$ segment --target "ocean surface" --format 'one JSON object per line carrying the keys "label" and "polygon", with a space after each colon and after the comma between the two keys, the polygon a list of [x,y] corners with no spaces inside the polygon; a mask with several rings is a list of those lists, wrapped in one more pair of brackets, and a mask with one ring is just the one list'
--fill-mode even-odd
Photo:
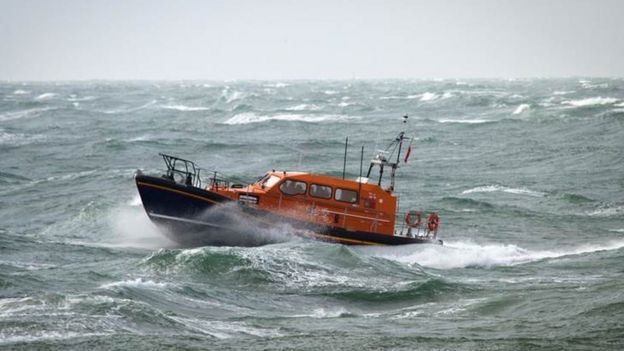
{"label": "ocean surface", "polygon": [[[0,349],[50,350],[168,349],[333,350],[624,350],[624,79],[573,78],[521,80],[438,80],[162,82],[0,82]],[[299,170],[341,175],[345,136],[350,140],[347,176],[355,178],[359,171],[359,149],[363,144],[367,160],[402,130],[401,117],[408,114],[407,134],[414,137],[410,161],[398,171],[397,184],[402,214],[411,208],[437,212],[442,216],[439,235],[445,246],[349,247],[300,239],[255,248],[221,247],[180,248],[165,239],[146,217],[132,179],[136,170],[159,174],[164,167],[159,151],[191,159],[207,169],[215,169],[239,181],[251,181],[271,169]]]}

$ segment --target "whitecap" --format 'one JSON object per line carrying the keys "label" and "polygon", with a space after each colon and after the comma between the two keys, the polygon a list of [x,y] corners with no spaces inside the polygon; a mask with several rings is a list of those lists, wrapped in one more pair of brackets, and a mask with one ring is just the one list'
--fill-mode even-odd
{"label": "whitecap", "polygon": [[281,88],[288,87],[289,85],[289,84],[281,82],[275,82],[277,83],[272,83],[264,84],[264,87],[275,88]]}
{"label": "whitecap", "polygon": [[574,91],[555,91],[554,90],[553,95],[565,95],[570,94],[576,92]]}
{"label": "whitecap", "polygon": [[61,181],[77,179],[83,177],[91,175],[97,172],[96,170],[84,170],[86,171],[82,171],[73,173],[67,173],[61,176],[51,176],[46,178],[45,180],[49,182],[54,181]]}
{"label": "whitecap", "polygon": [[100,112],[107,114],[120,114],[124,113],[135,112],[149,107],[155,104],[156,104],[157,100],[154,99],[142,105],[135,107],[124,109],[105,110]]}
{"label": "whitecap", "polygon": [[271,121],[293,121],[313,123],[333,121],[333,122],[359,118],[357,117],[338,115],[315,115],[293,114],[263,115],[259,115],[249,112],[245,112],[234,116],[223,122],[223,124],[234,125],[257,123]]}
{"label": "whitecap", "polygon": [[281,336],[280,332],[268,329],[262,329],[246,325],[244,322],[230,322],[211,320],[204,320],[174,316],[168,317],[192,330],[204,334],[209,335],[218,339],[228,339],[241,334],[249,335],[257,337],[274,337]]}
{"label": "whitecap", "polygon": [[418,250],[396,250],[392,251],[381,248],[367,248],[373,255],[411,265],[416,264],[422,266],[440,269],[450,269],[477,266],[485,267],[498,266],[508,266],[522,264],[547,259],[554,259],[562,257],[624,248],[624,239],[599,245],[585,245],[562,250],[530,250],[511,244],[479,244],[471,242],[446,242],[441,246],[428,246]]}
{"label": "whitecap", "polygon": [[387,96],[382,96],[378,98],[381,100],[403,100],[408,99],[408,100],[421,98],[424,96],[421,94],[417,94],[415,95],[399,96],[395,95]]}
{"label": "whitecap", "polygon": [[16,134],[8,133],[3,130],[0,129],[0,145],[3,144],[14,145],[22,141],[25,137],[23,134]]}
{"label": "whitecap", "polygon": [[97,98],[94,96],[89,96],[79,97],[73,94],[67,99],[67,101],[74,102],[81,102],[94,100]]}
{"label": "whitecap", "polygon": [[520,114],[530,109],[530,105],[528,104],[521,104],[514,110],[513,114],[516,115]]}
{"label": "whitecap", "polygon": [[328,318],[337,318],[342,317],[348,315],[353,315],[349,311],[342,307],[340,307],[335,309],[329,310],[322,308],[318,308],[308,314],[301,314],[293,315],[292,317],[300,318],[303,317],[308,317],[321,319]]}
{"label": "whitecap", "polygon": [[170,285],[167,283],[157,282],[150,280],[145,280],[142,278],[137,278],[133,280],[126,280],[104,284],[99,287],[102,289],[109,289],[117,287],[145,288],[152,289],[160,289],[165,288]]}
{"label": "whitecap", "polygon": [[293,111],[315,110],[319,110],[320,108],[319,106],[312,104],[300,104],[298,105],[286,108],[286,110]]}
{"label": "whitecap", "polygon": [[589,98],[574,100],[567,100],[562,102],[562,104],[569,105],[575,107],[583,107],[601,105],[613,104],[618,101],[616,98],[608,97],[593,97]]}
{"label": "whitecap", "polygon": [[85,332],[67,332],[45,331],[38,331],[27,335],[11,335],[0,332],[0,344],[29,343],[40,342],[50,340],[64,340],[78,338],[86,338],[100,336],[111,335],[111,333]]}
{"label": "whitecap", "polygon": [[145,135],[141,135],[127,140],[129,142],[138,142],[147,141],[151,140],[149,136]]}
{"label": "whitecap", "polygon": [[16,111],[6,112],[0,115],[0,121],[14,120],[17,119],[35,116],[42,112],[48,111],[54,109],[49,107],[43,108],[36,108],[20,110]]}
{"label": "whitecap", "polygon": [[430,101],[434,100],[438,98],[438,95],[434,93],[426,92],[422,94],[420,98],[420,101]]}
{"label": "whitecap", "polygon": [[22,90],[23,89],[18,89],[14,91],[13,90],[13,95],[25,95],[30,94],[30,91]]}
{"label": "whitecap", "polygon": [[441,119],[437,121],[440,123],[450,123],[469,124],[480,124],[485,123],[492,122],[491,120],[477,119],[471,120],[451,119]]}
{"label": "whitecap", "polygon": [[185,112],[206,111],[211,109],[208,107],[195,106],[175,105],[161,105],[163,106],[159,106],[164,109],[180,111]]}
{"label": "whitecap", "polygon": [[226,103],[230,103],[236,100],[240,99],[244,96],[243,92],[237,91],[231,91],[229,86],[227,86],[222,90],[221,94],[221,98],[225,99]]}
{"label": "whitecap", "polygon": [[52,268],[56,266],[53,266],[55,265],[32,262],[24,262],[12,261],[0,260],[0,264],[10,266],[27,270],[31,271]]}
{"label": "whitecap", "polygon": [[44,93],[34,98],[37,100],[45,100],[50,99],[58,95],[55,93]]}
{"label": "whitecap", "polygon": [[327,95],[335,95],[339,93],[338,91],[332,90],[325,90],[323,93]]}
{"label": "whitecap", "polygon": [[608,207],[600,208],[587,213],[588,216],[595,217],[609,217],[618,216],[622,214],[624,214],[624,206],[610,206]]}
{"label": "whitecap", "polygon": [[513,194],[522,195],[527,195],[537,197],[541,197],[545,196],[545,193],[537,191],[530,190],[526,188],[513,188],[497,185],[491,185],[487,186],[481,186],[466,190],[461,193],[463,194],[480,193],[495,192],[499,191]]}

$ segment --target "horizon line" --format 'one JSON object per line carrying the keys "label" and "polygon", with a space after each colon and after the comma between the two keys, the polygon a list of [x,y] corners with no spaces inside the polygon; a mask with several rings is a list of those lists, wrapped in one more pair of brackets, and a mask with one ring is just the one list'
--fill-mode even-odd
{"label": "horizon line", "polygon": [[610,76],[570,75],[568,76],[529,76],[507,77],[483,76],[485,77],[425,77],[427,78],[407,77],[399,78],[395,77],[373,78],[361,78],[357,77],[349,78],[289,78],[285,79],[275,78],[232,78],[226,79],[204,78],[91,78],[69,79],[42,79],[38,80],[30,79],[0,79],[1,83],[55,83],[62,82],[66,83],[79,82],[302,82],[306,81],[310,82],[351,81],[435,81],[465,80],[472,81],[484,80],[507,81],[540,80],[587,79],[624,79],[624,76],[614,75]]}

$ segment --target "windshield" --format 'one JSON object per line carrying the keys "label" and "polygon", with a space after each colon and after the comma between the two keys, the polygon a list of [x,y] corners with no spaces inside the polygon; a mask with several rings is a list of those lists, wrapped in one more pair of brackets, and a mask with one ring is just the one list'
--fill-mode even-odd
{"label": "windshield", "polygon": [[269,188],[273,187],[276,183],[278,183],[281,178],[277,176],[273,175],[271,175],[267,178],[265,178],[261,184],[263,188]]}

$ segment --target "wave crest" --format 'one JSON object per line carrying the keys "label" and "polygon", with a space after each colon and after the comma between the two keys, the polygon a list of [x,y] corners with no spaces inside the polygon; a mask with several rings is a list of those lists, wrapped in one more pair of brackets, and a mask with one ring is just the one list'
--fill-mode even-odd
{"label": "wave crest", "polygon": [[524,112],[529,110],[530,109],[530,105],[528,104],[521,104],[514,110],[513,114],[516,115],[521,114]]}
{"label": "wave crest", "polygon": [[604,105],[613,104],[619,100],[611,97],[592,97],[590,98],[581,99],[575,100],[567,100],[562,102],[562,104],[569,105],[575,107],[587,107],[591,106]]}
{"label": "wave crest", "polygon": [[472,267],[508,266],[528,263],[536,261],[609,250],[616,250],[624,248],[624,239],[600,245],[588,245],[560,250],[530,250],[511,244],[479,244],[471,242],[447,242],[442,246],[427,245],[418,250],[408,252],[400,250],[392,251],[382,249],[372,253],[378,256],[411,265],[417,265],[439,269],[450,269]]}
{"label": "wave crest", "polygon": [[238,125],[254,123],[258,123],[272,121],[304,122],[310,123],[329,122],[335,122],[353,119],[357,119],[358,117],[339,115],[315,115],[293,114],[262,115],[257,115],[252,112],[244,112],[236,115],[223,122],[223,124],[232,125]]}
{"label": "wave crest", "polygon": [[211,109],[208,107],[194,106],[176,105],[164,105],[160,108],[171,110],[175,110],[178,111],[187,112],[206,111]]}
{"label": "wave crest", "polygon": [[497,185],[490,185],[486,186],[481,186],[469,189],[462,192],[462,194],[480,193],[497,192],[499,191],[513,194],[522,195],[527,195],[537,197],[541,197],[545,196],[545,193],[524,188],[513,188]]}

